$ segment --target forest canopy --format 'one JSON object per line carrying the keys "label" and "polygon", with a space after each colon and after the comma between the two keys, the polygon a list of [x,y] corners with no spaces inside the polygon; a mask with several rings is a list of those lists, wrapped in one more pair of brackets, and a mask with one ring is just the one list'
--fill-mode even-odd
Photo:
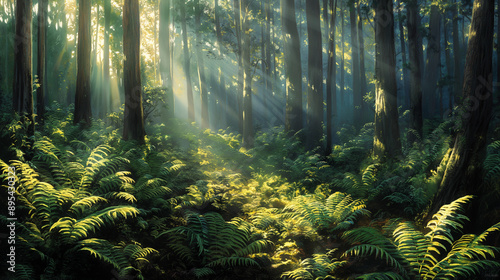
{"label": "forest canopy", "polygon": [[187,0],[0,0],[0,180],[2,184],[0,250],[3,256],[1,279],[492,279],[500,277],[500,221],[500,122],[498,117],[500,74],[500,1],[488,0]]}

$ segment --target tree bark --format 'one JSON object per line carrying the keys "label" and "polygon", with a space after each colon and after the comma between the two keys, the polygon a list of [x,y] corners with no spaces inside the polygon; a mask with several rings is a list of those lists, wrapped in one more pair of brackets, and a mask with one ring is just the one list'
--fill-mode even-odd
{"label": "tree bark", "polygon": [[376,57],[375,73],[376,79],[375,124],[373,151],[374,155],[382,159],[386,157],[390,159],[397,157],[401,154],[401,146],[398,123],[397,100],[397,88],[395,70],[394,20],[393,13],[393,4],[392,0],[380,0],[375,4],[375,12],[376,24],[375,29]]}
{"label": "tree bark", "polygon": [[320,20],[320,5],[319,0],[309,0],[306,6],[308,45],[308,81],[307,104],[307,128],[308,132],[306,138],[308,148],[313,149],[321,145],[320,140],[322,136],[323,106],[323,78],[322,55],[322,42]]}
{"label": "tree bark", "polygon": [[244,73],[244,84],[243,107],[243,135],[242,146],[246,148],[252,148],[254,143],[253,119],[252,104],[252,67],[250,59],[251,43],[251,38],[249,28],[249,8],[247,0],[241,0],[240,7],[241,13],[240,11],[242,30],[242,58]]}
{"label": "tree bark", "polygon": [[362,98],[360,88],[360,81],[359,58],[359,53],[358,40],[356,18],[356,10],[357,0],[354,0],[350,2],[349,10],[350,14],[351,43],[351,47],[352,65],[351,64],[352,72],[352,86],[353,106],[353,110],[354,126],[358,129],[363,125],[363,121],[362,114],[363,116],[362,105]]}
{"label": "tree bark", "polygon": [[295,13],[295,1],[281,0],[281,18],[284,42],[284,63],[285,73],[286,101],[285,124],[285,129],[287,132],[296,133],[302,129],[302,75],[300,55],[300,44]]}
{"label": "tree bark", "polygon": [[200,92],[201,114],[201,130],[209,129],[208,99],[208,95],[205,74],[205,69],[202,49],[201,34],[201,16],[202,12],[199,0],[194,0],[195,10],[195,15],[196,35],[195,33],[196,41],[196,53],[197,59],[199,84]]}
{"label": "tree bark", "polygon": [[171,70],[170,63],[170,18],[171,0],[160,0],[160,8],[159,15],[160,19],[159,28],[159,36],[160,58],[160,71],[163,87],[167,88],[166,89],[166,102],[168,107],[166,115],[167,119],[172,119],[175,113],[174,102],[173,87]]}
{"label": "tree bark", "polygon": [[[217,92],[215,94],[217,97],[217,107],[216,116],[217,114],[216,123],[216,127],[222,129],[226,128],[227,122],[227,118],[225,114],[227,110],[227,94],[225,81],[222,68],[219,63],[218,68]],[[222,33],[220,19],[220,13],[219,0],[215,0],[215,6],[214,10],[215,16],[215,27],[217,43],[217,48],[219,60],[223,58],[222,54],[223,42],[222,37]]]}
{"label": "tree bark", "polygon": [[102,103],[102,113],[101,117],[104,117],[107,113],[111,111],[111,99],[110,76],[109,49],[110,29],[111,5],[111,0],[104,0],[104,17],[105,21],[104,26],[104,36],[103,59],[103,80],[101,97]]}
{"label": "tree bark", "polygon": [[124,121],[123,140],[134,140],[142,144],[145,140],[144,119],[143,113],[142,94],[141,76],[140,67],[140,23],[139,4],[138,0],[129,0],[124,2],[123,13],[123,49],[125,58],[124,63],[124,77],[125,99]]}
{"label": "tree bark", "polygon": [[420,25],[418,14],[419,9],[417,0],[411,0],[407,2],[407,23],[409,47],[409,58],[410,62],[409,66],[410,72],[410,124],[409,126],[411,130],[408,134],[408,141],[410,144],[416,141],[422,139],[423,124],[422,111],[421,68],[422,47],[418,44],[420,35],[418,28]]}
{"label": "tree bark", "polygon": [[[345,49],[344,42],[345,44],[344,19],[344,5],[342,0],[342,5],[340,13],[341,13],[341,41],[342,49],[341,53],[340,74],[340,108],[346,108],[345,103]],[[348,113],[344,110],[338,115],[344,115],[344,116]]]}
{"label": "tree bark", "polygon": [[190,64],[190,54],[189,50],[187,30],[186,17],[186,10],[184,1],[179,1],[179,5],[181,20],[181,25],[183,36],[183,43],[184,65],[184,72],[186,80],[186,88],[188,108],[188,120],[191,122],[195,122],[194,100],[193,95],[191,75]]}
{"label": "tree bark", "polygon": [[427,106],[424,109],[424,115],[430,117],[436,116],[437,90],[437,86],[439,78],[439,68],[441,67],[440,58],[440,25],[441,19],[439,8],[437,4],[433,2],[431,9],[429,27],[429,35],[428,40],[426,62],[423,87],[423,97]]}
{"label": "tree bark", "polygon": [[[406,46],[404,33],[403,22],[404,17],[403,14],[403,10],[404,9],[400,8],[398,24],[400,37],[401,54],[402,60],[402,65],[401,70],[402,68],[403,84],[403,89],[401,92],[401,106],[404,108],[408,108],[405,106],[408,106],[406,102],[408,96],[410,91],[408,82],[407,63],[406,50]],[[401,5],[401,2],[398,0],[398,5]]]}
{"label": "tree bark", "polygon": [[357,8],[357,13],[358,23],[357,21],[358,26],[357,26],[359,57],[359,75],[360,87],[359,87],[361,99],[361,107],[362,117],[361,124],[363,125],[368,119],[367,115],[369,111],[367,108],[366,104],[363,100],[364,95],[365,95],[367,90],[367,86],[365,68],[364,44],[363,23],[360,6],[361,6],[361,2]]}
{"label": "tree bark", "polygon": [[[451,58],[450,51],[448,47],[449,39],[448,35],[449,25],[448,11],[445,11],[443,18],[444,23],[443,26],[443,36],[444,34],[443,41],[443,47],[445,55],[446,73],[446,80],[448,80],[452,77],[453,77],[451,62]],[[446,87],[449,93],[448,96],[449,100],[448,101],[448,109],[451,111],[453,107],[452,106],[453,91],[453,87],[448,86],[448,82]],[[443,86],[441,86],[442,90]],[[441,107],[442,111],[443,107]]]}
{"label": "tree bark", "polygon": [[[329,7],[331,15],[330,18],[328,32],[328,60],[326,84],[326,95],[327,99],[326,103],[327,107],[327,117],[326,124],[327,132],[326,147],[325,154],[327,155],[331,154],[333,141],[334,124],[334,120],[337,116],[336,87],[336,53],[335,36],[336,28],[335,24],[336,20],[337,0],[329,0]],[[327,22],[329,18],[324,18],[325,22]]]}
{"label": "tree bark", "polygon": [[37,69],[39,86],[37,89],[37,116],[38,122],[42,123],[44,118],[45,110],[45,73],[46,46],[46,37],[47,15],[47,0],[40,0],[38,6],[38,31],[37,65]]}
{"label": "tree bark", "polygon": [[483,180],[482,173],[482,165],[486,155],[487,130],[492,116],[492,103],[493,99],[492,80],[493,29],[494,25],[494,2],[490,0],[475,0],[474,5],[464,73],[463,92],[464,102],[459,113],[463,124],[456,136],[453,149],[447,163],[446,169],[438,192],[435,196],[429,213],[429,217],[442,206],[464,195],[485,195],[489,193],[487,189],[481,189]]}
{"label": "tree bark", "polygon": [[91,12],[91,1],[79,1],[79,22],[77,64],[78,69],[77,72],[77,78],[75,98],[75,102],[74,125],[84,121],[85,126],[90,126],[91,122],[91,107],[90,103],[91,99],[90,76],[91,46],[92,37],[90,20]]}
{"label": "tree bark", "polygon": [[14,54],[15,58],[14,63],[13,106],[15,111],[25,120],[29,121],[28,135],[34,135],[34,113],[32,87],[32,73],[31,54],[32,48],[31,33],[32,11],[32,0],[17,0],[16,3],[15,29],[14,46]]}
{"label": "tree bark", "polygon": [[462,94],[462,84],[463,80],[462,67],[461,58],[462,60],[462,55],[459,37],[458,24],[458,3],[454,1],[453,12],[453,20],[452,24],[453,32],[452,36],[453,44],[454,68],[454,103],[459,104]]}

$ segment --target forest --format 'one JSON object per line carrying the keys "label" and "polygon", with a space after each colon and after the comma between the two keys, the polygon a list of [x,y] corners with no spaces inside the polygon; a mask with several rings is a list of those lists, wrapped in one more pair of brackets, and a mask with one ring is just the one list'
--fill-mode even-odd
{"label": "forest", "polygon": [[88,280],[176,279],[307,280],[342,279],[403,280],[449,279],[500,280],[500,115],[500,0],[27,0],[0,0],[0,225],[1,279]]}

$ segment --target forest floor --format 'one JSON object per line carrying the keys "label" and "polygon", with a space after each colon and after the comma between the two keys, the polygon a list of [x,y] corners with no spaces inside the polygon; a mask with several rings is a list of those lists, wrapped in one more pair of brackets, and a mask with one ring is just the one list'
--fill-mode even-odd
{"label": "forest floor", "polygon": [[[373,124],[366,124],[358,133],[353,127],[343,126],[337,134],[338,143],[331,154],[325,157],[320,149],[308,151],[302,147],[301,134],[287,135],[280,126],[256,135],[254,149],[242,149],[239,135],[220,130],[216,133],[175,120],[167,124],[151,124],[147,126],[147,140],[145,145],[122,141],[120,114],[111,114],[104,120],[94,120],[92,127],[85,129],[73,125],[70,110],[54,107],[49,112],[45,123],[32,138],[26,136],[26,128],[20,120],[14,120],[0,130],[2,145],[9,148],[0,153],[3,183],[7,194],[9,177],[15,178],[17,188],[15,192],[16,242],[15,277],[7,270],[10,264],[4,262],[0,276],[4,279],[352,279],[440,279],[441,275],[455,279],[496,279],[499,267],[489,233],[500,230],[500,224],[489,223],[486,231],[461,235],[460,229],[469,221],[461,214],[470,197],[464,197],[443,208],[425,229],[422,217],[443,175],[450,149],[452,122],[442,122],[427,130],[425,139],[411,146],[404,143],[404,158],[396,162],[381,163],[372,158]],[[500,141],[491,141],[485,166],[485,180],[498,188],[500,159]],[[5,229],[11,215],[0,216]],[[7,243],[2,242],[0,250],[8,252]],[[9,205],[7,195],[1,198],[3,205]],[[489,200],[498,198],[496,192]]]}

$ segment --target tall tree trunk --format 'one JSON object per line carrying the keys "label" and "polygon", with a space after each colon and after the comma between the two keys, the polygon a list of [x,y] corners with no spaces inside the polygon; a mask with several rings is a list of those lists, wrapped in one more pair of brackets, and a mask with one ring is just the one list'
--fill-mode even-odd
{"label": "tall tree trunk", "polygon": [[453,10],[452,9],[453,15],[453,32],[452,36],[453,44],[454,69],[454,98],[455,104],[459,104],[462,94],[462,83],[463,79],[461,59],[462,59],[462,55],[459,37],[458,22],[458,3],[454,1]]}
{"label": "tall tree trunk", "polygon": [[361,12],[361,3],[357,6],[358,25],[357,32],[358,36],[359,50],[359,67],[360,85],[359,89],[361,98],[362,124],[366,122],[368,119],[367,115],[369,112],[365,102],[363,101],[363,97],[366,93],[367,89],[366,75],[365,66],[364,45],[363,22]]}
{"label": "tall tree trunk", "polygon": [[[497,47],[496,51],[497,57],[497,86],[500,82],[500,0],[497,0],[497,33],[496,31],[497,37]],[[497,95],[498,103],[500,103],[500,92],[498,92]]]}
{"label": "tall tree trunk", "polygon": [[124,2],[123,11],[123,50],[125,58],[124,63],[124,77],[125,99],[124,121],[123,140],[134,140],[142,144],[145,140],[144,120],[142,98],[142,90],[140,66],[140,25],[139,0],[129,0]]}
{"label": "tall tree trunk", "polygon": [[308,81],[307,104],[307,148],[312,149],[319,145],[321,146],[320,140],[322,136],[323,104],[323,77],[322,54],[322,44],[320,18],[320,5],[319,0],[309,0],[306,6],[308,45]]}
{"label": "tall tree trunk", "polygon": [[397,89],[395,69],[396,65],[395,60],[394,29],[393,4],[393,0],[380,0],[375,4],[375,16],[376,20],[375,24],[376,62],[375,68],[376,84],[375,123],[374,140],[373,150],[375,156],[392,158],[398,157],[401,153],[401,146],[398,123],[397,100]]}
{"label": "tall tree trunk", "polygon": [[345,101],[345,49],[344,42],[345,44],[344,20],[344,1],[341,0],[342,4],[341,11],[340,10],[341,16],[341,45],[342,45],[340,69],[340,104],[339,108],[344,108],[344,112],[343,110],[339,115],[343,115],[345,116],[347,112],[345,110],[346,106]]}
{"label": "tall tree trunk", "polygon": [[[218,64],[218,71],[217,87],[215,95],[217,96],[217,105],[216,116],[217,114],[216,123],[216,128],[226,128],[227,123],[227,119],[224,113],[227,111],[227,93],[226,88],[225,81],[221,64]],[[215,0],[215,26],[217,45],[217,52],[219,59],[222,59],[223,48],[222,43],[223,43],[222,36],[221,24],[220,19],[220,13],[219,0]]]}
{"label": "tall tree trunk", "polygon": [[160,8],[159,15],[160,19],[159,26],[159,36],[160,58],[160,71],[163,87],[167,88],[166,89],[166,102],[168,107],[167,112],[167,119],[173,119],[175,110],[174,107],[174,102],[173,87],[171,70],[170,61],[170,20],[171,0],[160,0]]}
{"label": "tall tree trunk", "polygon": [[421,84],[422,80],[421,75],[421,62],[422,50],[419,40],[420,34],[418,29],[420,25],[418,13],[419,8],[417,0],[411,0],[407,2],[407,23],[409,47],[410,73],[410,129],[413,130],[408,133],[408,141],[410,144],[416,141],[422,139],[423,124],[422,109],[422,95]]}
{"label": "tall tree trunk", "polygon": [[[336,27],[335,23],[336,19],[337,0],[329,0],[329,7],[331,15],[330,18],[328,32],[329,35],[328,40],[328,60],[326,84],[326,95],[327,99],[326,103],[327,107],[327,112],[326,129],[327,127],[326,147],[325,154],[328,155],[330,154],[332,150],[334,126],[334,120],[337,116],[336,79],[336,52],[335,37]],[[327,22],[329,18],[324,18],[325,22]]]}
{"label": "tall tree trunk", "polygon": [[17,0],[16,3],[15,29],[14,46],[15,54],[14,67],[13,102],[14,111],[23,117],[28,119],[29,122],[28,135],[34,135],[34,113],[32,87],[32,65],[31,56],[32,48],[31,33],[32,11],[32,0]]}
{"label": "tall tree trunk", "polygon": [[352,88],[354,120],[354,125],[358,130],[362,125],[363,120],[362,116],[363,114],[362,107],[362,98],[360,90],[359,50],[358,44],[358,40],[356,18],[356,10],[357,0],[354,0],[350,2],[349,10],[350,14],[351,41],[352,71]]}
{"label": "tall tree trunk", "polygon": [[[403,89],[401,92],[401,104],[405,109],[407,105],[408,106],[406,102],[410,90],[408,82],[407,64],[405,36],[404,35],[403,21],[404,21],[403,9],[400,6],[399,13],[399,18],[398,23],[400,38],[401,53],[402,61],[402,67],[403,85]],[[401,5],[401,2],[398,0],[398,5]]]}
{"label": "tall tree trunk", "polygon": [[243,102],[244,80],[244,70],[242,58],[242,45],[241,22],[241,14],[240,7],[241,5],[240,0],[233,0],[233,6],[236,36],[237,42],[237,54],[236,56],[238,60],[238,79],[237,83],[238,85],[236,94],[237,98],[238,122],[238,131],[243,134]]}
{"label": "tall tree trunk", "polygon": [[[448,11],[446,11],[443,17],[444,24],[443,27],[443,36],[444,34],[443,46],[445,53],[446,75],[446,77],[445,75],[447,81],[453,77],[452,68],[451,57],[449,47],[449,35],[448,37],[449,24]],[[447,86],[448,96],[448,108],[450,111],[452,110],[453,88],[452,86]],[[442,85],[441,88],[443,87]]]}
{"label": "tall tree trunk", "polygon": [[92,38],[90,18],[91,14],[91,1],[79,1],[79,20],[78,43],[77,64],[78,68],[77,73],[77,78],[75,98],[75,103],[74,124],[77,124],[83,121],[87,127],[91,125],[91,106],[90,104],[91,98],[90,77],[91,45]]}
{"label": "tall tree trunk", "polygon": [[251,38],[249,28],[249,8],[247,0],[241,0],[240,7],[242,41],[242,59],[244,71],[244,84],[243,107],[243,135],[242,146],[246,148],[252,148],[254,141],[253,121],[252,102],[252,67],[250,59],[251,43]]}
{"label": "tall tree trunk", "polygon": [[104,17],[105,21],[104,26],[104,36],[103,59],[103,80],[101,97],[102,103],[102,113],[101,117],[104,117],[107,113],[111,111],[111,98],[110,77],[110,73],[109,50],[110,28],[111,6],[111,0],[104,0]]}
{"label": "tall tree trunk", "polygon": [[187,30],[186,17],[186,10],[184,1],[178,1],[179,5],[181,20],[181,25],[183,36],[183,43],[184,65],[184,72],[186,80],[186,88],[188,108],[188,120],[193,123],[195,120],[194,102],[192,86],[190,64],[190,54],[189,50]]}
{"label": "tall tree trunk", "polygon": [[440,34],[441,36],[440,28],[441,18],[438,4],[433,2],[431,6],[427,52],[423,87],[424,101],[427,105],[424,109],[424,116],[433,117],[437,112],[436,108],[437,98],[437,88],[439,77],[439,68],[441,67],[440,50]]}
{"label": "tall tree trunk", "polygon": [[37,114],[38,122],[43,122],[45,111],[45,100],[44,91],[46,87],[45,84],[45,69],[46,47],[46,37],[47,15],[47,0],[40,0],[38,6],[38,38],[37,61],[37,66],[38,80],[40,85],[37,89]]}
{"label": "tall tree trunk", "polygon": [[439,190],[434,199],[429,213],[429,217],[440,207],[464,195],[483,195],[490,194],[492,190],[487,190],[482,187],[483,178],[482,173],[482,166],[486,153],[487,130],[492,116],[492,103],[493,99],[492,84],[492,64],[493,42],[494,12],[494,2],[490,0],[475,0],[474,5],[464,73],[463,92],[464,103],[460,111],[463,124],[455,139],[454,146],[449,157],[444,175]]}
{"label": "tall tree trunk", "polygon": [[281,0],[281,19],[284,42],[284,59],[286,95],[285,129],[287,132],[296,133],[302,129],[302,75],[300,53],[300,44],[295,13],[295,1]]}
{"label": "tall tree trunk", "polygon": [[209,128],[208,100],[208,95],[205,74],[203,54],[202,50],[201,33],[201,18],[202,10],[200,5],[199,0],[194,0],[195,10],[195,15],[196,35],[195,33],[196,41],[196,51],[198,70],[199,86],[200,92],[201,114],[201,128],[204,130]]}

